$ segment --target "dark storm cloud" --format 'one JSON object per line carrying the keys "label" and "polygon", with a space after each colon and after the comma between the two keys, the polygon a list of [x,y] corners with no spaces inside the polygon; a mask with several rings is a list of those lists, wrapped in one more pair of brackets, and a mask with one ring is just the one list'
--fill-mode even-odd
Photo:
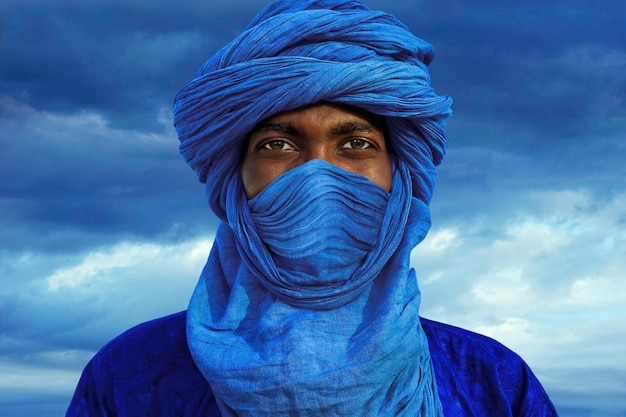
{"label": "dark storm cloud", "polygon": [[[3,91],[13,95],[21,95],[35,108],[60,110],[95,109],[119,125],[145,128],[154,127],[154,107],[169,106],[176,91],[189,80],[202,62],[243,28],[251,16],[267,2],[250,0],[225,7],[222,2],[182,2],[151,2],[148,9],[143,2],[119,2],[9,3],[4,14]],[[615,51],[624,51],[624,33],[619,16],[626,14],[626,6],[611,1],[611,7],[590,7],[584,2],[526,2],[518,4],[483,2],[468,4],[456,1],[440,2],[421,2],[419,14],[411,2],[384,3],[371,1],[369,5],[397,14],[417,34],[436,45],[438,56],[433,66],[434,84],[441,93],[454,95],[456,113],[509,120],[517,125],[532,125],[540,133],[557,133],[568,137],[582,135],[586,126],[592,125],[602,102],[591,99],[611,88],[616,98],[626,94],[626,83],[621,75],[624,64],[615,63],[615,68],[602,79],[593,75],[602,69],[594,62]],[[626,112],[623,102],[607,110],[614,114]]]}
{"label": "dark storm cloud", "polygon": [[[204,200],[204,190],[180,156],[171,121],[172,98],[212,53],[236,36],[268,1],[252,0],[229,2],[210,0],[151,1],[9,0],[2,2],[0,46],[1,107],[0,210],[2,343],[0,353],[17,385],[9,387],[13,400],[0,399],[0,415],[58,415],[63,412],[79,373],[93,351],[115,335],[138,322],[183,309],[209,250],[215,219]],[[501,331],[540,364],[537,368],[564,415],[623,415],[623,407],[605,406],[623,394],[623,340],[623,260],[626,154],[626,83],[625,2],[619,1],[494,2],[485,0],[399,1],[370,0],[367,5],[396,14],[417,35],[434,44],[438,55],[430,68],[436,92],[454,97],[454,115],[449,122],[450,150],[438,172],[438,183],[432,205],[433,232],[416,251],[418,275],[424,292],[424,311],[443,321]],[[55,389],[61,370],[71,376],[56,401],[59,413],[30,407]],[[571,381],[590,381],[588,375],[596,375],[587,386],[570,388]],[[535,302],[510,296],[518,291]],[[513,318],[510,335],[502,324]],[[615,370],[604,382],[610,364]]]}
{"label": "dark storm cloud", "polygon": [[6,119],[2,133],[7,137],[0,157],[2,161],[2,214],[3,244],[15,251],[29,248],[54,251],[75,250],[113,242],[123,236],[130,238],[154,238],[175,239],[181,235],[185,237],[203,232],[215,222],[204,201],[202,188],[177,152],[177,141],[168,126],[161,128],[166,131],[159,134],[113,129],[96,116],[66,117],[36,111],[6,99],[1,106]]}
{"label": "dark storm cloud", "polygon": [[[37,111],[77,117],[83,114],[97,114],[107,129],[99,133],[91,126],[63,127],[68,121],[39,119],[38,131],[28,115],[2,110],[13,123],[3,128],[3,238],[14,248],[33,246],[52,248],[84,246],[91,235],[100,244],[122,235],[150,237],[167,234],[174,226],[188,234],[198,226],[182,219],[202,218],[203,208],[189,196],[198,194],[197,184],[177,153],[169,118],[172,97],[208,56],[239,33],[253,14],[267,2],[251,0],[230,5],[212,1],[152,2],[82,2],[10,1],[3,4],[2,69],[2,94]],[[467,208],[484,209],[493,190],[548,188],[571,182],[594,188],[597,194],[623,185],[625,175],[623,162],[624,144],[615,138],[623,136],[626,51],[620,19],[626,7],[620,2],[610,2],[607,7],[591,7],[585,2],[464,3],[459,1],[419,2],[419,13],[413,2],[385,3],[373,0],[370,5],[398,15],[416,34],[435,44],[438,55],[432,67],[434,85],[439,93],[453,95],[455,116],[448,122],[452,149],[440,171],[438,195],[468,195]],[[147,145],[136,136],[149,132],[172,135],[169,144]],[[470,192],[483,192],[483,204],[471,203]],[[128,136],[123,140],[104,137],[111,134]],[[157,117],[165,111],[165,122]]]}
{"label": "dark storm cloud", "polygon": [[[38,109],[69,112],[81,109],[97,110],[118,125],[146,128],[154,127],[154,107],[170,106],[174,95],[193,75],[199,66],[231,37],[242,29],[253,13],[225,7],[222,2],[151,2],[148,8],[144,2],[11,2],[4,6],[2,58],[3,63],[2,88],[5,93],[21,97]],[[242,2],[240,6],[245,10],[250,3]]]}
{"label": "dark storm cloud", "polygon": [[[616,104],[614,99],[626,95],[626,81],[622,74],[626,69],[624,40],[626,36],[622,18],[626,13],[626,5],[620,2],[610,2],[601,7],[592,7],[583,1],[506,3],[449,1],[445,2],[422,2],[420,12],[416,13],[408,2],[398,4],[398,13],[416,33],[434,44],[438,54],[432,67],[434,85],[440,92],[453,95],[455,113],[482,119],[487,122],[504,120],[532,131],[534,135],[527,138],[533,146],[532,138],[549,134],[559,139],[584,136],[604,122],[600,116],[626,114],[626,105],[622,100]],[[469,138],[472,143],[484,144],[487,138]]]}

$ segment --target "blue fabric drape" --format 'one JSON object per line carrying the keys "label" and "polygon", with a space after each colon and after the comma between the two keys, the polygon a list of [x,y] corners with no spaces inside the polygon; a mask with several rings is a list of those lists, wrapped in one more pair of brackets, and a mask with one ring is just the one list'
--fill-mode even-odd
{"label": "blue fabric drape", "polygon": [[[435,167],[444,156],[447,138],[442,124],[450,112],[451,98],[436,95],[432,90],[427,67],[434,55],[432,46],[411,34],[403,24],[388,14],[372,11],[359,2],[335,0],[276,1],[260,13],[240,36],[207,61],[192,81],[175,97],[174,120],[181,144],[181,153],[206,185],[210,207],[222,220],[215,244],[189,306],[187,336],[192,356],[213,390],[223,416],[265,415],[284,416],[351,415],[438,416],[442,414],[426,339],[418,320],[420,295],[409,261],[410,251],[426,234],[430,225],[429,206],[435,179]],[[259,121],[281,112],[320,102],[336,103],[359,107],[384,117],[394,160],[394,178],[389,196],[364,179],[314,160],[285,174],[249,202],[241,186],[240,159],[246,136]],[[320,253],[318,263],[302,260],[306,248],[333,239],[338,226],[307,225],[311,242],[282,233],[294,224],[267,225],[273,203],[293,211],[304,211],[319,198],[323,201],[350,198],[363,202],[370,219],[377,219],[372,230],[353,223],[343,243]],[[332,198],[326,199],[324,187],[296,191],[296,185],[311,175],[322,175]],[[337,256],[342,247],[352,262]],[[331,209],[323,205],[316,208],[326,215]]]}
{"label": "blue fabric drape", "polygon": [[[426,338],[419,322],[420,295],[414,273],[409,266],[410,249],[425,237],[430,224],[428,206],[411,196],[409,171],[402,162],[394,171],[391,193],[387,194],[380,187],[361,176],[344,171],[321,160],[313,160],[284,173],[250,201],[236,200],[227,205],[227,216],[235,221],[220,227],[215,245],[189,306],[187,335],[191,353],[197,365],[210,384],[224,416],[317,416],[321,415],[362,416],[441,416],[441,409]],[[309,254],[318,259],[317,263],[305,262],[313,271],[309,275],[301,263]],[[233,196],[244,196],[236,177],[231,184]],[[338,267],[346,260],[340,253],[351,259],[346,268]],[[310,247],[323,247],[322,251],[309,252]],[[262,238],[268,231],[273,236]],[[324,271],[324,264],[332,266]]]}
{"label": "blue fabric drape", "polygon": [[358,1],[324,0],[276,1],[258,15],[241,35],[223,48],[200,69],[195,79],[185,86],[176,97],[174,107],[174,121],[181,143],[181,153],[207,187],[209,201],[216,214],[224,220],[228,177],[237,173],[242,144],[246,135],[259,121],[280,112],[319,102],[334,102],[355,106],[386,117],[392,145],[411,172],[414,195],[426,203],[431,199],[435,173],[434,167],[441,162],[447,143],[447,137],[443,128],[444,119],[450,115],[451,98],[439,96],[432,90],[427,66],[435,56],[432,46],[409,32],[404,24],[391,15],[370,10]]}
{"label": "blue fabric drape", "polygon": [[[229,212],[242,213],[233,227],[239,235],[243,253],[251,270],[264,285],[285,302],[295,306],[318,309],[326,309],[341,306],[354,299],[364,287],[376,278],[398,247],[402,234],[395,231],[405,229],[411,203],[408,173],[404,166],[395,172],[394,179],[395,186],[389,196],[378,186],[360,175],[348,173],[321,160],[313,160],[282,175],[249,202],[251,215],[244,205],[229,207]],[[429,226],[424,223],[421,227],[424,236]]]}

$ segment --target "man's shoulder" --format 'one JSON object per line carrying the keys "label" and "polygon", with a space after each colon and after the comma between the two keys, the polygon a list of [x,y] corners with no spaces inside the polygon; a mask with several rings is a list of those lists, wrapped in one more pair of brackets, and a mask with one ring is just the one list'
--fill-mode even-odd
{"label": "man's shoulder", "polygon": [[422,318],[421,323],[428,340],[430,352],[435,368],[440,373],[447,371],[470,379],[495,380],[513,382],[522,378],[530,371],[529,367],[519,355],[501,343],[490,337],[458,327]]}
{"label": "man's shoulder", "polygon": [[138,356],[157,354],[162,354],[164,350],[170,352],[186,347],[186,311],[176,313],[148,321],[137,325],[125,331],[113,339],[104,346],[98,355],[110,357],[124,356],[136,352]]}
{"label": "man's shoulder", "polygon": [[181,311],[176,313],[150,320],[136,325],[126,330],[118,336],[111,340],[104,348],[117,348],[120,344],[137,343],[142,343],[146,337],[168,337],[168,339],[177,340],[185,337],[186,317],[187,311]]}
{"label": "man's shoulder", "polygon": [[420,321],[429,341],[429,346],[431,350],[469,354],[477,357],[481,357],[486,355],[488,360],[492,361],[495,359],[493,355],[497,357],[507,357],[509,360],[522,361],[521,357],[516,353],[498,341],[490,337],[465,329],[456,326],[427,319],[422,317]]}
{"label": "man's shoulder", "polygon": [[421,323],[427,337],[439,392],[446,415],[487,415],[516,416],[521,415],[556,416],[556,412],[543,388],[527,364],[518,354],[492,338],[454,326],[422,318]]}
{"label": "man's shoulder", "polygon": [[139,416],[195,416],[200,415],[219,416],[210,387],[196,366],[189,352],[186,340],[186,311],[140,324],[126,331],[105,345],[92,359],[83,372],[66,416],[134,415]]}
{"label": "man's shoulder", "polygon": [[92,360],[94,369],[98,373],[121,380],[136,381],[143,379],[171,379],[183,374],[192,375],[200,375],[189,352],[186,339],[186,312],[180,312],[137,325],[119,335],[104,346]]}

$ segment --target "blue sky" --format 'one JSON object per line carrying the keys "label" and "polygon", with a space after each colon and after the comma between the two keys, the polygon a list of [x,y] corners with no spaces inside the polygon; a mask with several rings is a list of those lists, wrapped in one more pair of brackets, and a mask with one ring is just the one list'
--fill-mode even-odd
{"label": "blue sky", "polygon": [[[4,0],[1,7],[0,95],[0,260],[0,414],[5,417],[62,415],[85,363],[104,343],[134,324],[184,309],[212,244],[216,221],[204,200],[204,189],[180,156],[171,118],[172,98],[211,54],[239,33],[266,1],[254,0],[213,1]],[[417,35],[434,44],[438,54],[430,69],[436,92],[454,97],[454,115],[449,122],[450,149],[440,169],[432,210],[433,230],[412,256],[423,294],[422,315],[493,336],[522,355],[546,387],[562,416],[626,416],[626,106],[626,4],[622,1],[405,1],[366,1],[367,5],[396,14]]]}

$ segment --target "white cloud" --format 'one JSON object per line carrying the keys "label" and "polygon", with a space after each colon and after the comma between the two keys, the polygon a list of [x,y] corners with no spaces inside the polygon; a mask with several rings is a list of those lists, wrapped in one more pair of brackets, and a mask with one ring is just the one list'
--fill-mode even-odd
{"label": "white cloud", "polygon": [[428,235],[428,238],[420,245],[421,249],[428,253],[429,256],[443,254],[448,248],[455,247],[460,245],[458,232],[450,228],[443,228]]}
{"label": "white cloud", "polygon": [[573,306],[583,308],[589,307],[593,308],[602,309],[622,307],[626,298],[624,298],[625,294],[619,287],[614,284],[620,284],[609,277],[585,277],[574,280],[569,288],[569,293],[559,300],[563,306]]}
{"label": "white cloud", "polygon": [[126,271],[119,275],[127,275],[129,271],[148,275],[172,270],[175,263],[175,270],[185,269],[185,265],[199,265],[205,260],[212,246],[212,241],[208,239],[203,239],[197,241],[166,245],[151,243],[120,243],[111,248],[89,252],[78,264],[58,269],[46,278],[49,291],[58,291],[66,287],[74,288],[89,284],[93,285],[95,281],[104,281],[114,279],[113,271],[122,269]]}
{"label": "white cloud", "polygon": [[[2,306],[7,318],[3,323],[6,329],[19,329],[18,335],[25,343],[32,338],[39,341],[40,347],[30,345],[29,349],[47,349],[46,344],[61,346],[82,345],[97,346],[129,327],[140,322],[178,311],[185,308],[212,246],[213,236],[205,236],[192,240],[176,243],[121,242],[110,247],[75,255],[17,254],[12,260],[10,252],[4,255],[3,277],[10,285],[3,295]],[[3,346],[12,351],[19,350],[19,340]]]}
{"label": "white cloud", "polygon": [[62,403],[67,402],[86,363],[103,344],[123,331],[141,322],[185,309],[212,246],[213,236],[208,236],[177,243],[123,242],[80,255],[48,255],[39,253],[17,254],[12,260],[3,255],[3,277],[11,286],[2,296],[3,318],[2,351],[3,357],[0,381],[0,390],[15,398],[46,395],[57,396]]}
{"label": "white cloud", "polygon": [[145,312],[155,313],[162,310],[164,314],[175,305],[179,305],[179,309],[184,308],[211,249],[213,236],[205,237],[180,243],[143,243],[123,242],[108,248],[92,251],[76,260],[74,264],[56,270],[45,278],[48,295],[56,295],[61,299],[68,297],[87,300],[95,296],[100,300],[102,308],[108,311],[111,316],[123,315],[129,318],[129,312],[124,308],[131,308],[130,315],[144,311],[136,316],[147,320]]}
{"label": "white cloud", "polygon": [[[545,383],[549,390],[557,390],[569,383],[573,377],[588,381],[585,389],[598,392],[616,377],[602,372],[610,370],[621,376],[626,375],[626,295],[626,232],[623,226],[626,209],[626,194],[618,194],[604,201],[595,199],[585,190],[536,191],[516,198],[518,210],[497,213],[498,223],[492,225],[482,217],[469,216],[451,225],[443,224],[414,251],[412,261],[416,268],[423,293],[423,314],[427,317],[461,326],[495,338],[522,355],[540,376],[547,375]],[[446,246],[442,254],[435,251],[442,236],[453,236],[457,245]],[[593,381],[583,376],[594,372],[604,375]],[[617,391],[625,393],[623,384]]]}
{"label": "white cloud", "polygon": [[519,267],[512,267],[496,271],[484,277],[475,284],[472,289],[472,294],[477,301],[493,308],[508,308],[524,306],[532,297],[530,285],[523,280],[523,269]]}

